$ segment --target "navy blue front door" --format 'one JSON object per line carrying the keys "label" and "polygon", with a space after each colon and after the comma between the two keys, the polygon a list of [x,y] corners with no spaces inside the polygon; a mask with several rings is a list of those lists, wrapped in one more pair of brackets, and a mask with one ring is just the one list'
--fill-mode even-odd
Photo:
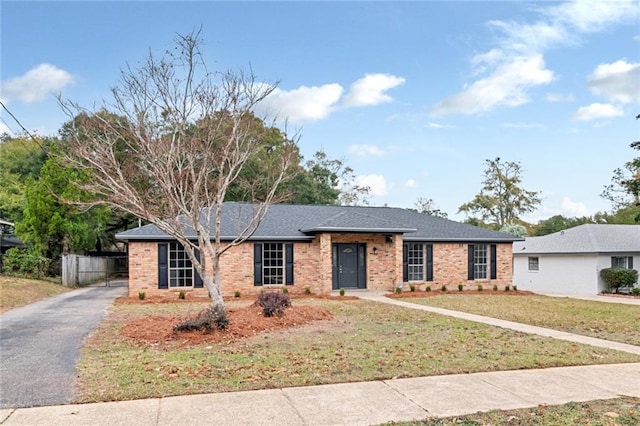
{"label": "navy blue front door", "polygon": [[333,289],[350,288],[366,288],[366,278],[365,245],[356,243],[349,243],[345,244],[333,244]]}

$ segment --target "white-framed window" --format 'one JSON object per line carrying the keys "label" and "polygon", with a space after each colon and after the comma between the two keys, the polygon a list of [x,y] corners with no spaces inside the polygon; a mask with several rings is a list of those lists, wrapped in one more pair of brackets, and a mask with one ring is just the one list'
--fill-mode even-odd
{"label": "white-framed window", "polygon": [[263,266],[262,277],[264,285],[275,285],[284,284],[285,270],[284,247],[283,243],[263,243]]}
{"label": "white-framed window", "polygon": [[539,258],[537,257],[528,257],[528,270],[531,271],[538,271],[539,269]]}
{"label": "white-framed window", "polygon": [[473,260],[474,258],[474,279],[479,280],[483,279],[487,279],[488,259],[488,248],[487,244],[476,244],[474,247]]}
{"label": "white-framed window", "polygon": [[631,256],[612,256],[611,259],[611,266],[612,268],[616,268],[633,269],[633,257]]}
{"label": "white-framed window", "polygon": [[424,257],[424,244],[420,243],[409,243],[408,246],[407,256],[408,268],[408,281],[425,281],[424,270],[424,264],[425,266]]}
{"label": "white-framed window", "polygon": [[169,278],[168,282],[169,288],[182,288],[193,287],[194,279],[193,281],[194,273],[193,266],[185,251],[183,246],[177,242],[171,242],[169,245],[169,263],[168,268],[169,274]]}

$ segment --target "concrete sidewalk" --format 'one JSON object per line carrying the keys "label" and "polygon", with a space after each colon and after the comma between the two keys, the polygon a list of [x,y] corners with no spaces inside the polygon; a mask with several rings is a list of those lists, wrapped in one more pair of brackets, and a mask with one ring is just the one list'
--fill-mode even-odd
{"label": "concrete sidewalk", "polygon": [[372,425],[390,421],[405,421],[468,414],[480,411],[533,407],[543,404],[555,405],[565,403],[612,398],[620,395],[640,397],[640,363],[634,364],[602,365],[438,376],[267,390],[171,397],[131,401],[0,410],[0,419],[3,425],[134,425],[138,426],[173,425]]}

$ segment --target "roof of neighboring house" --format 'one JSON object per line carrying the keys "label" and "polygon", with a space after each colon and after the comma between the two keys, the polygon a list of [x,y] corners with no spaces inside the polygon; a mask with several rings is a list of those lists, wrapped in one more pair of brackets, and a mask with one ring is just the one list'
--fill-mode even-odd
{"label": "roof of neighboring house", "polygon": [[514,256],[529,254],[576,254],[599,253],[625,253],[640,252],[640,225],[589,224],[586,224],[544,236],[536,237],[529,237],[522,241],[515,243],[513,249]]}
{"label": "roof of neighboring house", "polygon": [[[270,206],[266,216],[250,240],[312,240],[317,233],[327,233],[349,232],[387,234],[404,234],[405,241],[429,241],[510,242],[522,240],[518,237],[401,208],[357,206],[275,204]],[[221,227],[221,240],[229,240],[234,238],[242,231],[242,226],[252,214],[254,205],[234,202],[228,202],[223,204]],[[154,225],[147,225],[117,234],[116,238],[127,241],[172,239]]]}

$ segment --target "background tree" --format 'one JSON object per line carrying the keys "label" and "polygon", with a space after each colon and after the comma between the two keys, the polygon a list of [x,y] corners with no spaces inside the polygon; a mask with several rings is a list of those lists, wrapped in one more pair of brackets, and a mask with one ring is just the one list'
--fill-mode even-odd
{"label": "background tree", "polygon": [[424,197],[419,197],[416,201],[414,205],[415,206],[415,210],[421,213],[444,218],[448,218],[448,214],[436,207],[435,202],[430,198],[428,199]]}
{"label": "background tree", "polygon": [[524,190],[520,185],[521,181],[522,169],[519,162],[501,162],[500,157],[493,160],[485,160],[486,168],[484,172],[485,177],[482,190],[475,196],[473,200],[460,206],[458,210],[472,216],[479,216],[480,220],[495,229],[499,229],[508,224],[514,224],[518,222],[521,215],[535,211],[542,201],[539,196],[540,192]]}
{"label": "background tree", "polygon": [[520,237],[525,237],[529,235],[526,227],[520,224],[508,224],[500,228],[499,231],[505,233],[515,236]]}
{"label": "background tree", "polygon": [[[201,45],[198,33],[177,36],[175,48],[160,58],[150,54],[139,69],[124,68],[120,81],[112,91],[113,99],[111,111],[125,120],[108,120],[94,114],[88,128],[74,125],[59,159],[66,165],[85,172],[89,180],[76,182],[79,187],[95,195],[96,199],[82,205],[105,205],[144,219],[180,242],[212,298],[212,308],[217,315],[227,318],[222,297],[219,259],[224,252],[241,243],[251,236],[264,217],[270,204],[278,200],[277,190],[280,184],[290,179],[297,163],[297,149],[294,142],[287,138],[282,144],[264,152],[264,140],[268,132],[256,125],[256,118],[251,112],[257,104],[272,92],[275,87],[256,82],[253,73],[237,72],[208,72],[199,49]],[[257,198],[243,220],[237,222],[238,237],[223,244],[220,239],[222,206],[231,187]],[[242,171],[257,155],[269,165],[250,181],[241,178]],[[63,106],[71,117],[86,111],[77,105],[63,102]],[[195,256],[199,250],[204,256]]]}

